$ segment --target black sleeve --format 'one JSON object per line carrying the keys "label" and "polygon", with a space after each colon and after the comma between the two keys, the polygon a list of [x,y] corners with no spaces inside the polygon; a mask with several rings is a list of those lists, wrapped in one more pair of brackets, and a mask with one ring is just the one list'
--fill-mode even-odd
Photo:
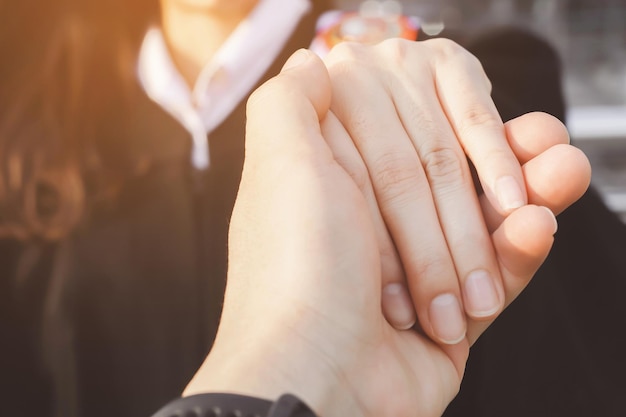
{"label": "black sleeve", "polygon": [[44,313],[43,301],[47,288],[48,268],[51,251],[46,244],[34,249],[19,241],[10,239],[0,239],[0,388],[3,414],[12,415],[34,415],[42,417],[51,415],[52,403],[52,389],[42,361],[41,322]]}
{"label": "black sleeve", "polygon": [[277,401],[273,402],[263,399],[241,395],[221,393],[207,393],[176,399],[159,410],[152,417],[276,417],[316,417],[315,413],[303,402],[292,394],[283,394]]}

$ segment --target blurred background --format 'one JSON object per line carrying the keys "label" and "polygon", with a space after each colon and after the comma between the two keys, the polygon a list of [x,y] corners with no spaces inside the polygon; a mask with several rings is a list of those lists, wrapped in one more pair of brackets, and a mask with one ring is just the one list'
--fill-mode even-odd
{"label": "blurred background", "polygon": [[[476,28],[504,24],[523,26],[543,35],[558,49],[564,65],[564,87],[568,108],[567,124],[574,143],[586,152],[593,164],[593,181],[601,192],[608,205],[626,221],[626,0],[400,0],[404,14],[417,16],[422,23],[422,30],[433,35],[444,28]],[[337,0],[340,7],[357,9],[363,0]]]}

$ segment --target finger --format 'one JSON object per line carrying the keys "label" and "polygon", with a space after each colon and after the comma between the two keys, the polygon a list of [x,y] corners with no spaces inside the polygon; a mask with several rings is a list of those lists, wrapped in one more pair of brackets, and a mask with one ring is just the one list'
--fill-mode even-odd
{"label": "finger", "polygon": [[397,252],[378,207],[367,169],[347,131],[333,113],[329,112],[322,124],[322,133],[333,153],[335,159],[351,177],[366,199],[374,226],[380,253],[382,281],[382,308],[384,316],[393,327],[401,330],[411,328],[416,322],[416,313],[407,288],[403,269]]}
{"label": "finger", "polygon": [[569,144],[570,142],[568,131],[564,124],[555,117],[546,113],[538,112],[531,112],[511,120],[504,124],[506,136],[508,142],[519,163],[524,164],[553,146],[560,144]]}
{"label": "finger", "polygon": [[[391,44],[384,52],[390,62],[395,62],[399,51],[406,58],[405,71],[396,77],[396,85],[392,84],[388,87],[392,94],[395,106],[417,152],[426,172],[443,232],[460,281],[465,311],[470,317],[486,319],[496,314],[503,305],[503,294],[497,265],[490,238],[482,217],[466,158],[455,134],[441,107],[434,84],[435,74],[430,66],[424,70],[418,63],[432,62],[427,51],[418,51],[411,42]],[[449,296],[433,299],[433,306],[440,307],[440,302],[453,303]],[[430,289],[418,282],[417,286],[428,293]],[[452,78],[451,83],[457,82]]]}
{"label": "finger", "polygon": [[[502,274],[505,294],[505,305],[509,305],[524,289],[547,256],[553,243],[553,236],[557,228],[556,219],[550,210],[544,207],[532,205],[528,205],[517,210],[505,219],[501,225],[492,235],[494,245]],[[468,339],[472,344],[493,321],[493,319],[486,321],[469,321],[468,326]]]}
{"label": "finger", "polygon": [[[549,208],[556,214],[560,213],[582,196],[590,184],[591,172],[591,167],[587,158],[582,151],[570,145],[558,144],[550,148],[524,164],[523,171],[526,182],[530,204],[541,205]],[[503,219],[492,207],[489,201],[481,196],[481,204],[489,229],[494,230],[500,225]]]}
{"label": "finger", "polygon": [[[560,213],[582,196],[589,186],[591,177],[591,167],[587,158],[581,150],[569,145],[556,145],[524,165],[524,171],[528,184],[529,196],[535,204],[547,206],[556,214]],[[553,181],[547,180],[553,178]]]}
{"label": "finger", "polygon": [[525,204],[527,200],[521,168],[519,163],[507,141],[502,121],[490,96],[490,84],[477,58],[455,43],[445,39],[434,39],[424,42],[437,57],[433,62],[433,71],[440,101],[458,139],[475,167],[486,195],[500,214],[505,215]]}
{"label": "finger", "polygon": [[[465,319],[460,307],[460,294],[455,270],[442,233],[430,192],[430,188],[419,159],[397,115],[394,105],[375,68],[362,65],[368,61],[370,49],[357,45],[342,44],[331,52],[327,59],[333,90],[331,109],[342,122],[355,144],[361,158],[364,162],[373,187],[377,206],[398,250],[421,325],[430,337],[445,343],[453,343],[465,337]],[[434,329],[429,318],[429,303],[440,294],[458,301],[452,304],[452,321],[441,320],[441,328]],[[362,52],[369,54],[362,57],[353,55]],[[419,286],[428,287],[428,291],[423,291]]]}
{"label": "finger", "polygon": [[[558,151],[552,152],[530,165],[522,167],[530,204],[543,205],[552,209],[557,214],[581,195],[577,188],[586,189],[590,178],[589,164],[583,155],[576,155],[576,151],[570,152],[561,147]],[[565,145],[569,143],[569,137],[566,127],[556,118],[548,114],[539,112],[532,112],[513,119],[505,124],[505,129],[510,146],[521,164],[525,164],[557,145]],[[490,232],[499,226],[503,217],[485,197],[481,195],[481,207]],[[560,193],[553,195],[545,189],[561,182],[565,172],[572,174],[575,181],[566,181]],[[540,169],[542,172],[551,176],[544,178],[539,178],[535,169],[537,163],[552,164],[553,170]],[[566,197],[566,198],[554,200],[554,197]],[[529,182],[529,175],[534,178]],[[538,193],[542,198],[536,199]]]}
{"label": "finger", "polygon": [[[251,95],[247,103],[247,113],[246,162],[251,163],[258,159],[260,163],[266,158],[277,158],[284,154],[291,160],[294,156],[306,157],[322,155],[330,159],[332,155],[321,138],[320,123],[329,109],[331,94],[330,82],[326,68],[321,60],[312,52],[305,50],[299,50],[292,55],[286,63],[280,74],[268,81]],[[269,131],[266,126],[273,126]],[[295,136],[299,140],[293,140]]]}
{"label": "finger", "polygon": [[[489,316],[500,308],[503,298],[497,288],[497,265],[493,256],[489,259],[491,243],[483,223],[464,157],[443,113],[429,110],[439,107],[432,83],[417,77],[423,85],[411,84],[416,77],[407,75],[401,79],[394,77],[391,85],[381,86],[381,80],[388,80],[387,74],[380,74],[368,66],[371,56],[359,57],[364,50],[353,45],[350,59],[327,62],[333,85],[333,111],[343,121],[367,166],[381,212],[402,259],[421,326],[430,337],[443,343],[455,343],[463,339],[465,324],[458,278],[448,248],[455,247],[464,276],[476,272],[466,283],[481,281],[481,288],[488,287],[496,304],[485,307],[482,291],[469,291],[469,313],[478,316]],[[428,73],[429,69],[419,58],[409,74]],[[347,105],[355,91],[367,91],[355,105]],[[449,244],[448,235],[443,236],[441,222],[444,226],[456,240]],[[430,141],[435,143],[416,151],[415,146]],[[413,95],[404,95],[399,98],[394,95],[411,89]],[[398,120],[398,109],[411,109]],[[383,61],[397,62],[392,58],[384,57],[376,57]],[[441,132],[447,126],[446,139],[441,140]],[[438,199],[436,208],[430,188]],[[426,173],[419,158],[426,160]],[[394,51],[395,42],[387,45]],[[407,136],[407,129],[411,132],[414,139]],[[461,194],[459,198],[449,196]]]}

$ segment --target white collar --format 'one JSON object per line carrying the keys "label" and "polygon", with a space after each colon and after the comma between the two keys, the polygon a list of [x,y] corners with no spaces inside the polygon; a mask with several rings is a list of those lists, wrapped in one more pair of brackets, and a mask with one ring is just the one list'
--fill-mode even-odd
{"label": "white collar", "polygon": [[[202,101],[209,85],[216,72],[221,71],[239,85],[243,80],[248,80],[250,90],[267,70],[276,58],[299,23],[302,17],[310,9],[310,0],[260,0],[249,16],[238,25],[230,36],[218,50],[210,63],[204,67],[197,80],[192,93],[194,100],[202,106]],[[259,76],[250,76],[253,72]]]}
{"label": "white collar", "polygon": [[138,62],[138,76],[141,85],[149,97],[180,121],[191,133],[194,144],[193,158],[195,166],[208,167],[208,149],[206,135],[218,126],[251,91],[276,58],[299,23],[302,17],[311,7],[311,0],[261,0],[247,18],[240,23],[206,66],[202,70],[191,91],[173,63],[160,28],[153,28],[148,31],[141,47]]}

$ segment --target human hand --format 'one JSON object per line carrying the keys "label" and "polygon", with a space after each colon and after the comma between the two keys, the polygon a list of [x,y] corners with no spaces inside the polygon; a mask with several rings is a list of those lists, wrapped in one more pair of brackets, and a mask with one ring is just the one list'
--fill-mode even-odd
{"label": "human hand", "polygon": [[[455,344],[465,339],[468,318],[470,324],[495,317],[508,302],[504,289],[502,272],[494,251],[490,234],[513,209],[525,204],[528,185],[531,203],[563,208],[581,196],[589,182],[588,162],[582,153],[567,145],[567,132],[560,122],[545,114],[530,114],[504,126],[490,97],[490,84],[477,59],[452,41],[443,39],[415,42],[393,39],[374,46],[346,43],[334,48],[326,59],[333,87],[331,111],[323,121],[323,131],[336,158],[351,175],[366,197],[374,220],[383,270],[383,309],[388,320],[397,328],[410,328],[418,317],[422,331],[438,343]],[[485,194],[478,201],[465,154],[474,162]],[[560,192],[545,190],[546,166],[559,160],[548,179],[559,178]],[[541,199],[534,190],[535,186],[544,189]],[[563,179],[566,170],[574,174]],[[525,178],[529,166],[531,175]]]}
{"label": "human hand", "polygon": [[[436,344],[419,332],[397,330],[389,325],[381,310],[382,287],[381,258],[372,212],[365,197],[348,171],[336,161],[328,142],[334,140],[319,126],[330,116],[331,86],[325,66],[310,54],[301,51],[290,60],[288,68],[255,93],[249,101],[246,156],[241,185],[231,223],[229,251],[230,263],[223,315],[213,349],[184,395],[211,391],[240,393],[273,399],[287,391],[302,397],[321,416],[355,416],[440,415],[457,392],[469,347],[467,340],[453,346]],[[492,234],[493,247],[503,271],[504,293],[512,299],[534,272],[549,250],[555,226],[554,216],[543,207],[525,206],[506,216]]]}

